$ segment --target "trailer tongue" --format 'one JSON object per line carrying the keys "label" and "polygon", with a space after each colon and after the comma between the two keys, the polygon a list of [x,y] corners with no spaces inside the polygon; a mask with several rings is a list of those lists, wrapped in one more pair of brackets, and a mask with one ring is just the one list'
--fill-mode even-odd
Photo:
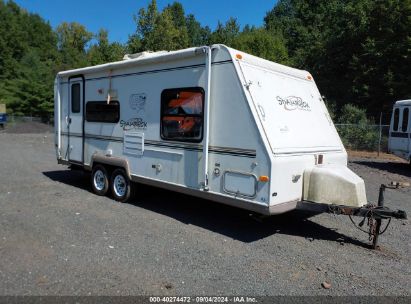
{"label": "trailer tongue", "polygon": [[[360,230],[369,234],[369,239],[372,243],[372,249],[378,249],[378,237],[386,231],[390,223],[392,218],[399,219],[407,219],[407,215],[405,211],[401,210],[392,210],[384,206],[384,195],[386,189],[398,189],[401,184],[395,183],[396,184],[389,185],[381,184],[379,191],[379,195],[377,205],[373,204],[368,204],[361,207],[355,207],[348,205],[340,205],[316,203],[308,201],[302,201],[297,204],[297,209],[313,212],[323,212],[341,215],[348,215],[353,224]],[[353,216],[363,217],[362,221],[357,225],[352,218]],[[381,229],[382,225],[382,220],[389,220],[385,226],[384,229]],[[368,231],[362,228],[367,220]]]}

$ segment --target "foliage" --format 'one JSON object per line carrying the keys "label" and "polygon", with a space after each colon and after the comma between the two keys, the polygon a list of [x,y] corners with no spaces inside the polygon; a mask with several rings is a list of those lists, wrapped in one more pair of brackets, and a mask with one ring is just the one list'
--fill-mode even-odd
{"label": "foliage", "polygon": [[[95,36],[82,25],[77,23],[63,23],[57,27],[56,31],[38,15],[29,13],[22,9],[14,2],[0,0],[0,103],[6,103],[8,112],[18,115],[32,115],[50,117],[53,112],[53,82],[56,73],[61,70],[76,68],[94,64],[98,64],[121,59],[125,51],[124,46],[118,43],[109,43],[107,31],[101,30]],[[92,38],[96,38],[97,43],[91,44]]]}
{"label": "foliage", "polygon": [[235,48],[252,54],[256,56],[261,57],[274,62],[285,64],[289,64],[290,62],[287,49],[285,45],[285,41],[281,35],[274,35],[268,31],[262,28],[250,28],[252,29],[245,30],[238,35],[231,44]]}
{"label": "foliage", "polygon": [[200,23],[195,19],[194,15],[190,14],[186,17],[186,24],[189,42],[190,47],[191,46],[200,46],[212,44],[210,42],[211,30],[208,26],[202,27]]}
{"label": "foliage", "polygon": [[236,38],[239,36],[240,32],[240,27],[236,18],[231,17],[224,25],[220,22],[219,21],[216,30],[212,33],[210,38],[211,42],[211,44],[218,44],[216,43],[224,44],[229,46],[233,44]]}
{"label": "foliage", "polygon": [[0,96],[1,101],[7,104],[8,111],[24,114],[42,114],[51,112],[53,107],[52,103],[53,99],[53,89],[52,78],[55,71],[54,63],[58,56],[56,44],[56,37],[49,24],[45,22],[41,17],[35,14],[29,14],[12,1],[5,2],[0,0]]}
{"label": "foliage", "polygon": [[86,66],[88,62],[87,60],[86,47],[91,40],[93,36],[92,32],[87,31],[85,27],[80,24],[75,22],[69,23],[64,22],[58,26],[56,30],[58,41],[57,45],[63,64],[61,67],[62,70],[70,68],[77,68]]}
{"label": "foliage", "polygon": [[121,60],[125,54],[126,48],[118,42],[110,43],[108,39],[108,31],[104,29],[100,29],[95,38],[97,41],[97,43],[91,46],[87,52],[88,62],[89,64],[94,65]]}
{"label": "foliage", "polygon": [[365,109],[361,109],[354,105],[350,104],[345,104],[342,109],[338,121],[339,124],[338,129],[339,134],[346,148],[350,149],[359,150],[376,150],[378,142],[379,134],[377,129],[372,127],[372,123],[367,117]]}
{"label": "foliage", "polygon": [[351,100],[356,104],[367,109],[367,113],[377,118],[380,112],[386,112],[390,110],[393,102],[399,99],[409,98],[411,93],[409,68],[411,64],[410,54],[411,50],[411,0],[350,0],[342,1],[338,0],[320,1],[294,0],[280,0],[277,5],[265,16],[265,26],[267,30],[276,31],[281,31],[285,37],[290,56],[297,67],[311,70],[314,75],[322,93],[326,95],[328,99],[336,102],[338,109],[343,106],[345,100]]}

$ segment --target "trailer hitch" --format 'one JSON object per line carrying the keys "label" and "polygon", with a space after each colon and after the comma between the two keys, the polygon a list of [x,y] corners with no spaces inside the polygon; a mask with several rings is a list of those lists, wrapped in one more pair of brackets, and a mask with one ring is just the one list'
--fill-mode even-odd
{"label": "trailer hitch", "polygon": [[[401,210],[392,210],[384,206],[384,195],[386,189],[397,189],[403,186],[409,186],[398,183],[392,183],[389,185],[381,184],[379,191],[379,193],[377,205],[373,204],[368,204],[361,207],[355,207],[343,205],[322,204],[313,202],[303,201],[297,203],[297,209],[304,211],[319,213],[323,212],[341,215],[347,215],[356,228],[368,234],[369,236],[369,240],[372,242],[371,249],[377,249],[378,241],[378,237],[386,231],[391,222],[391,218],[398,219],[407,219],[407,215],[405,211]],[[362,221],[358,224],[353,221],[352,216],[363,217]],[[388,221],[384,228],[381,229],[383,219]],[[368,230],[363,229],[362,226],[367,222]]]}
{"label": "trailer hitch", "polygon": [[[328,212],[335,214],[348,215],[355,226],[360,230],[369,234],[369,239],[372,243],[372,249],[377,249],[378,243],[378,237],[385,232],[390,224],[392,218],[399,219],[407,219],[407,215],[405,211],[401,210],[392,210],[384,206],[385,197],[384,196],[386,189],[398,189],[400,185],[399,183],[393,183],[390,185],[380,184],[379,193],[377,205],[369,204],[359,208],[353,207],[334,205],[329,205]],[[363,217],[363,220],[357,225],[353,220],[351,216],[358,216]],[[388,220],[388,222],[383,230],[381,230],[382,220]],[[361,228],[364,224],[367,219],[368,232]]]}

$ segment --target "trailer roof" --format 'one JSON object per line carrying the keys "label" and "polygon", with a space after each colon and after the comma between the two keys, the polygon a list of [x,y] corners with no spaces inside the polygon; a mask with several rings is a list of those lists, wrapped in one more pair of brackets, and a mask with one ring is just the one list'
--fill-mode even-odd
{"label": "trailer roof", "polygon": [[[173,51],[145,52],[138,54],[125,55],[123,60],[99,65],[64,71],[59,72],[56,76],[64,77],[97,72],[106,71],[117,68],[136,66],[146,64],[164,62],[196,56],[204,54],[206,46],[196,47]],[[307,76],[312,76],[306,71],[300,70],[276,63],[248,54],[238,50],[233,49],[221,44],[211,45],[211,49],[224,49],[230,55],[232,59],[236,59],[249,64],[259,66],[266,69],[273,70],[299,78],[307,79]],[[236,56],[240,54],[242,56]]]}
{"label": "trailer roof", "polygon": [[396,100],[395,105],[403,106],[406,106],[411,105],[411,99],[407,99],[409,100],[403,100],[397,101]]}
{"label": "trailer roof", "polygon": [[169,61],[174,59],[183,58],[189,57],[201,54],[204,50],[204,47],[196,47],[175,51],[164,51],[146,54],[136,58],[127,59],[131,57],[129,57],[123,60],[99,65],[64,71],[58,73],[57,76],[70,76],[92,72],[104,71],[116,68],[126,67],[143,64],[146,64],[154,62],[162,62]]}

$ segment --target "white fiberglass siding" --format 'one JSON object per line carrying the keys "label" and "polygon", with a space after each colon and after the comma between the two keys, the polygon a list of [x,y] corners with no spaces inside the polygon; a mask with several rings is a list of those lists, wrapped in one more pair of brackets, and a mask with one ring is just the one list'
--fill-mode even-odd
{"label": "white fiberglass siding", "polygon": [[316,87],[314,81],[293,76],[255,66],[242,62],[240,65],[257,111],[273,153],[283,153],[314,152],[338,150],[343,149],[342,144],[326,108]]}

